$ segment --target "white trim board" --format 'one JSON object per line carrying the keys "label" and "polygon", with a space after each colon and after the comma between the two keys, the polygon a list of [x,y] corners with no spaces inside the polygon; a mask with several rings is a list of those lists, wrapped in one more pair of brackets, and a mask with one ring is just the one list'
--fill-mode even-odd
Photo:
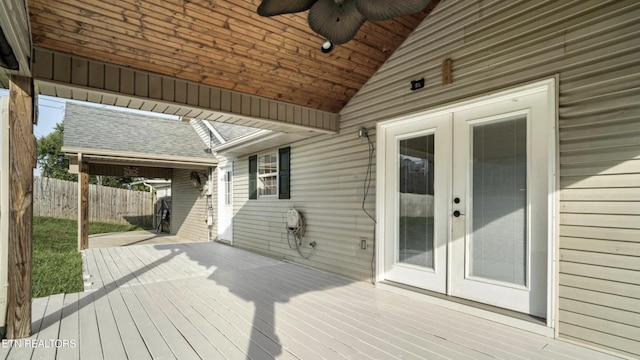
{"label": "white trim board", "polygon": [[6,324],[6,310],[8,299],[8,235],[9,213],[9,137],[9,96],[0,97],[1,107],[0,123],[1,125],[0,131],[1,139],[0,144],[2,148],[0,150],[0,173],[2,174],[0,182],[0,329],[4,328]]}

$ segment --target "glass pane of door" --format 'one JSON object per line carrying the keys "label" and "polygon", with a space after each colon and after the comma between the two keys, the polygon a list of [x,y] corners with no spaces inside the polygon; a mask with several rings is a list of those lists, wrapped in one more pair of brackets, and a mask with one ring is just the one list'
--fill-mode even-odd
{"label": "glass pane of door", "polygon": [[471,172],[471,226],[469,268],[470,276],[523,286],[527,284],[527,116],[518,117],[494,122],[486,122],[473,125],[471,136]]}
{"label": "glass pane of door", "polygon": [[422,136],[399,141],[399,204],[398,262],[406,264],[429,268],[434,268],[434,134]]}

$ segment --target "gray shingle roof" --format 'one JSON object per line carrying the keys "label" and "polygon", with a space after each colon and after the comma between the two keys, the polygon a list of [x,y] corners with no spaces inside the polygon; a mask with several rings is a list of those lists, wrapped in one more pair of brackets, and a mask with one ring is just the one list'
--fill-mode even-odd
{"label": "gray shingle roof", "polygon": [[189,123],[176,120],[166,119],[134,113],[78,104],[71,102],[67,102],[65,112],[63,146],[66,147],[128,152],[150,155],[163,155],[210,159],[216,158],[211,154],[204,153],[204,142]]}
{"label": "gray shingle roof", "polygon": [[231,124],[222,123],[213,121],[209,121],[218,132],[227,142],[250,134],[259,131],[260,129],[253,128],[249,127],[239,126]]}

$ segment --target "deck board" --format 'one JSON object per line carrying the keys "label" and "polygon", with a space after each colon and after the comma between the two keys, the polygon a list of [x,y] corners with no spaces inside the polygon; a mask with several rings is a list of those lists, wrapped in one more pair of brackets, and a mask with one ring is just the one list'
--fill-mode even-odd
{"label": "deck board", "polygon": [[134,267],[129,256],[125,253],[125,249],[120,247],[116,248],[111,248],[108,252],[113,260],[117,267],[117,273],[121,274],[116,280],[117,286],[127,286],[140,284],[140,281],[135,274],[138,269]]}
{"label": "deck board", "polygon": [[123,343],[118,326],[116,322],[115,314],[111,306],[108,295],[110,289],[106,288],[96,290],[92,294],[95,307],[98,329],[100,337],[100,342],[102,346],[104,358],[107,359],[125,359],[127,358]]}
{"label": "deck board", "polygon": [[[77,341],[77,334],[79,334],[79,318],[78,314],[79,304],[79,297],[77,293],[65,294],[60,325],[60,331],[58,335],[58,339],[64,339],[68,341],[68,345],[58,348],[57,353],[57,358],[68,360],[79,360],[80,356],[78,344],[74,342]],[[71,340],[75,340],[72,345]]]}
{"label": "deck board", "polygon": [[155,300],[151,296],[143,286],[131,287],[131,288],[153,323],[160,333],[163,339],[171,350],[172,353],[179,359],[199,359],[195,351],[177,328],[171,321]]}
{"label": "deck board", "polygon": [[[277,321],[280,331],[278,335],[272,330],[276,328],[276,311],[273,306],[265,305],[260,302],[239,301],[228,289],[215,285],[206,287],[200,291],[193,290],[200,288],[201,284],[197,284],[202,280],[192,280],[181,284],[186,288],[204,301],[214,307],[225,307],[254,326],[256,330],[273,338],[279,337],[292,340],[285,343],[292,345],[293,353],[298,353],[300,358],[313,358],[321,355],[326,358],[358,358],[352,347],[344,347],[342,343],[338,342],[332,337],[318,331],[316,327],[306,322],[300,317],[296,317],[286,313],[279,313]],[[301,356],[305,354],[310,356]]]}
{"label": "deck board", "polygon": [[57,347],[56,347],[55,343],[51,343],[50,340],[54,340],[58,338],[60,324],[64,300],[64,294],[58,294],[49,297],[49,299],[40,330],[37,334],[38,340],[45,342],[45,346],[39,346],[35,347],[32,355],[32,359],[41,360],[55,359]]}
{"label": "deck board", "polygon": [[107,294],[108,300],[114,315],[114,318],[117,329],[120,334],[123,347],[128,359],[141,359],[139,360],[151,359],[148,348],[146,346],[144,341],[139,332],[123,298],[119,291],[112,291]]}
{"label": "deck board", "polygon": [[[160,307],[168,319],[185,340],[187,344],[193,349],[200,358],[205,359],[214,359],[223,357],[222,353],[217,349],[215,345],[211,343],[188,317],[183,314],[183,311],[190,310],[190,304],[182,304],[182,306],[171,303],[167,298],[165,294],[171,290],[165,282],[161,284],[151,284],[145,285],[147,291],[151,296],[156,305]],[[178,357],[181,359],[183,358],[180,354]]]}
{"label": "deck board", "polygon": [[[252,282],[247,288],[239,288],[245,284],[250,284],[241,278],[236,282],[221,276],[220,280],[232,286],[235,294],[241,293],[244,298],[251,299],[255,302],[260,302],[267,308],[275,308],[282,304],[296,301],[295,308],[299,310],[294,314],[298,318],[307,318],[318,327],[322,328],[328,333],[338,337],[348,345],[364,349],[368,352],[369,356],[376,358],[389,358],[419,359],[420,356],[394,344],[393,341],[381,341],[369,331],[365,331],[343,316],[337,316],[326,308],[319,308],[300,299],[294,299],[297,293],[295,289],[284,286],[287,282],[277,277],[273,271],[274,265],[267,268],[260,268],[251,272],[251,277],[255,278],[259,277],[259,281]],[[429,354],[435,358],[439,358],[437,354]],[[322,314],[322,319],[316,318],[318,314]],[[423,355],[429,351],[422,350]],[[279,286],[275,286],[277,282],[281,282]],[[269,282],[269,278],[275,279]],[[234,275],[228,273],[224,275]]]}
{"label": "deck board", "polygon": [[79,332],[76,338],[78,342],[79,350],[81,359],[94,359],[98,360],[103,359],[102,345],[100,339],[100,335],[97,320],[95,307],[92,292],[80,293],[78,301]]}
{"label": "deck board", "polygon": [[[246,359],[246,355],[236,344],[233,340],[235,334],[230,330],[228,325],[218,317],[216,313],[212,311],[211,312],[203,311],[203,307],[198,304],[192,298],[189,306],[180,306],[182,299],[187,293],[176,292],[176,288],[169,283],[164,283],[160,284],[149,285],[153,287],[162,286],[164,294],[169,302],[178,309],[182,315],[194,326],[209,343],[214,344],[215,348],[221,354],[217,357],[223,357],[229,359]],[[269,358],[266,354],[264,358]]]}
{"label": "deck board", "polygon": [[[414,301],[405,299],[396,295],[378,291],[376,301],[380,303],[385,303],[389,306],[397,306],[397,312],[383,312],[379,314],[384,318],[383,324],[394,323],[398,325],[409,323],[414,324],[414,329],[423,330],[442,336],[446,336],[451,341],[459,337],[464,343],[472,342],[486,350],[491,350],[492,346],[486,347],[487,342],[500,349],[517,348],[514,353],[502,353],[502,356],[506,356],[530,358],[545,358],[536,355],[537,350],[547,344],[547,338],[541,337],[533,340],[530,336],[520,336],[520,332],[512,332],[510,328],[505,326],[462,314],[451,310],[433,307],[424,312],[416,313],[411,305]],[[334,298],[333,304],[342,304],[341,313],[360,312],[364,308],[367,301],[371,302],[371,298],[362,299],[361,294],[368,292],[359,290],[354,286],[337,288],[322,293],[320,300],[326,297]],[[293,276],[292,281],[312,281],[315,273],[312,271],[301,276],[302,272],[277,274],[280,277]],[[360,306],[353,306],[358,299],[365,302]],[[484,330],[479,334],[475,334],[477,329]],[[527,351],[533,348],[533,354]],[[501,337],[507,341],[501,342]],[[322,273],[314,272],[321,275]]]}
{"label": "deck board", "polygon": [[205,359],[253,360],[272,359],[520,359],[595,360],[616,359],[609,355],[434,305],[417,298],[394,293],[359,282],[216,243],[185,243],[179,244],[143,245],[85,250],[83,258],[85,273],[92,275],[91,291],[33,299],[33,339],[64,339],[77,341],[77,346],[54,349],[26,348],[0,348],[0,359]]}
{"label": "deck board", "polygon": [[[192,302],[195,311],[213,327],[226,336],[234,347],[233,352],[237,352],[238,359],[244,359],[248,356],[252,358],[266,358],[296,359],[289,351],[283,350],[277,339],[271,334],[255,331],[251,322],[236,316],[231,310],[224,306],[213,306],[203,301],[197,294],[193,294],[194,298]],[[187,295],[189,291],[186,287],[182,287],[177,283],[173,283],[173,292]],[[241,349],[249,349],[250,351],[244,351]]]}
{"label": "deck board", "polygon": [[[338,319],[342,318],[357,328],[371,334],[376,334],[378,338],[395,344],[399,344],[406,349],[413,348],[420,356],[426,352],[432,352],[429,358],[436,358],[441,355],[449,358],[462,359],[471,358],[476,359],[491,358],[479,352],[468,349],[462,346],[454,346],[449,342],[437,336],[421,331],[421,327],[403,329],[402,325],[407,322],[398,319],[396,314],[388,313],[371,314],[363,302],[362,306],[358,306],[359,299],[353,296],[358,292],[345,293],[339,291],[343,288],[335,288],[321,293],[310,293],[307,303],[309,308],[319,310],[326,314],[332,314],[333,318]],[[308,276],[303,279],[295,278],[289,278],[292,282],[303,281],[312,277]],[[272,275],[282,278],[290,276],[287,272]],[[396,302],[391,302],[384,305],[386,307],[393,307]]]}
{"label": "deck board", "polygon": [[154,359],[177,359],[169,346],[147,312],[131,289],[126,287],[118,289],[125,302],[132,317],[135,325],[143,340],[144,345],[148,350],[150,356]]}

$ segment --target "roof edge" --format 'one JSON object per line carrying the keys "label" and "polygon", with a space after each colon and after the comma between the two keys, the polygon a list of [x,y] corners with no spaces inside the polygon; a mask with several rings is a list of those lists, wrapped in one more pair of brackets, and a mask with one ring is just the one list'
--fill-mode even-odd
{"label": "roof edge", "polygon": [[226,150],[247,145],[251,142],[252,144],[256,140],[264,138],[272,134],[276,135],[279,133],[275,133],[270,130],[260,130],[256,132],[247,135],[222,144],[218,146],[212,148],[212,151],[216,152],[220,152]]}
{"label": "roof edge", "polygon": [[214,165],[218,162],[215,157],[207,158],[188,157],[164,155],[143,154],[139,153],[118,151],[100,150],[85,148],[62,147],[61,150],[66,156],[81,153],[84,155],[94,156],[113,157],[132,160],[151,160],[172,162],[179,163],[183,162],[186,163],[199,163],[207,165]]}

